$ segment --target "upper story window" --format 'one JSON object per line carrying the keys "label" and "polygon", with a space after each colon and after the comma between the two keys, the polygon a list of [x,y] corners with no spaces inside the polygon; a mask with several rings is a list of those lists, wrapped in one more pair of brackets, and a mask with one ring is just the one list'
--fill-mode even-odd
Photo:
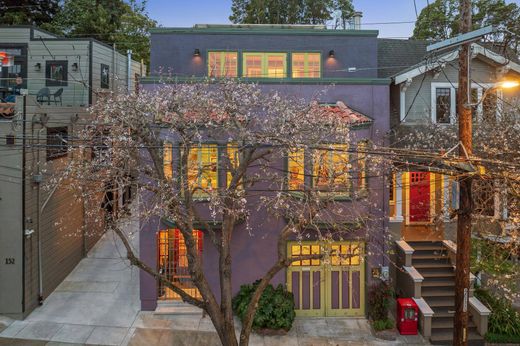
{"label": "upper story window", "polygon": [[[457,98],[458,88],[458,83],[449,83],[442,82],[438,83],[432,83],[432,108],[432,121],[438,124],[455,124],[458,112]],[[471,109],[474,122],[478,122],[483,119],[491,120],[496,119],[498,110],[500,109],[500,90],[489,92],[485,91],[493,86],[493,84],[475,84],[472,85],[470,96],[472,105]],[[484,95],[486,95],[483,100]]]}
{"label": "upper story window", "polygon": [[163,146],[163,172],[166,179],[171,179],[173,175],[172,165],[173,159],[173,147],[172,143],[165,142]]}
{"label": "upper story window", "polygon": [[237,70],[238,62],[238,52],[213,51],[208,53],[208,73],[209,77],[223,78],[224,77],[232,78],[238,76]]}
{"label": "upper story window", "polygon": [[[238,147],[237,143],[228,143],[226,150],[226,155],[229,162],[224,164],[228,167],[227,170],[227,187],[229,187],[231,182],[233,178],[232,170],[236,170],[239,166],[240,164]],[[241,179],[237,187],[240,189],[243,187],[242,184],[242,180],[244,179]]]}
{"label": "upper story window", "polygon": [[292,78],[321,78],[321,53],[292,53]]}
{"label": "upper story window", "polygon": [[217,167],[218,159],[218,149],[217,144],[202,144],[189,150],[188,160],[187,175],[188,185],[191,190],[196,189],[193,195],[195,197],[204,197],[211,190],[218,188],[218,171]]}
{"label": "upper story window", "polygon": [[53,61],[46,61],[46,86],[68,86],[68,60],[55,60]]}
{"label": "upper story window", "polygon": [[243,53],[243,76],[253,78],[287,78],[287,53]]}
{"label": "upper story window", "polygon": [[290,191],[300,191],[304,189],[304,179],[305,175],[304,170],[304,149],[295,149],[289,151],[288,156],[288,187]]}
{"label": "upper story window", "polygon": [[349,173],[348,175],[349,163],[348,146],[345,144],[332,144],[328,149],[320,149],[314,150],[312,157],[313,163],[313,186],[319,190],[323,191],[344,192],[342,193],[348,192],[349,188]]}

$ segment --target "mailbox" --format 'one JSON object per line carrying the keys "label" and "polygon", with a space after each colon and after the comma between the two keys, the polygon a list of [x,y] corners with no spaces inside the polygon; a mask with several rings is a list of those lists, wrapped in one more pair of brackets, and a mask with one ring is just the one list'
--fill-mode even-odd
{"label": "mailbox", "polygon": [[418,331],[418,306],[412,298],[398,298],[397,301],[397,327],[401,335],[416,335]]}

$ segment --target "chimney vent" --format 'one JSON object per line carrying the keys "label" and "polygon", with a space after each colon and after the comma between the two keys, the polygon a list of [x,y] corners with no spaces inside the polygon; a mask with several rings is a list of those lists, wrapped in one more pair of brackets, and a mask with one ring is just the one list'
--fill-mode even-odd
{"label": "chimney vent", "polygon": [[351,29],[354,30],[361,30],[361,20],[363,16],[363,13],[359,11],[355,11],[352,17],[351,24]]}

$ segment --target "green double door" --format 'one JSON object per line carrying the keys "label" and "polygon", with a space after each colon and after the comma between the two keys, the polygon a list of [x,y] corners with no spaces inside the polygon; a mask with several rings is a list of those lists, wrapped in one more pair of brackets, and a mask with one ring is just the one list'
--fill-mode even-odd
{"label": "green double door", "polygon": [[312,316],[316,317],[335,316],[352,317],[365,316],[365,295],[364,243],[348,241],[338,242],[327,242],[305,241],[303,242],[288,242],[288,256],[297,257],[297,256],[322,253],[327,254],[321,259],[313,259],[296,261],[287,269],[287,288],[293,293],[295,300],[296,316]]}

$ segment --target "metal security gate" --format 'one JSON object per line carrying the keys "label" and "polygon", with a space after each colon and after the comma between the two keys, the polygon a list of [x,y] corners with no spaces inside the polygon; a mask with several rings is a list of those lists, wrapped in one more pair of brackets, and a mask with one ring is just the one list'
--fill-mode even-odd
{"label": "metal security gate", "polygon": [[[188,265],[186,251],[186,246],[182,235],[179,229],[169,229],[157,232],[158,260],[159,273],[173,282],[191,296],[197,298],[201,298],[200,293],[193,283],[188,270]],[[181,300],[180,296],[169,288],[164,286],[161,282],[158,282],[158,298],[161,300]],[[203,247],[203,232],[194,229],[193,235],[197,243],[197,250],[201,256]]]}
{"label": "metal security gate", "polygon": [[365,292],[364,244],[360,242],[337,242],[329,243],[309,241],[305,242],[288,242],[288,255],[294,257],[302,255],[326,253],[323,259],[302,260],[294,262],[287,270],[287,288],[294,294],[296,312],[297,316],[340,316],[349,317],[364,316],[365,312],[364,296]]}

